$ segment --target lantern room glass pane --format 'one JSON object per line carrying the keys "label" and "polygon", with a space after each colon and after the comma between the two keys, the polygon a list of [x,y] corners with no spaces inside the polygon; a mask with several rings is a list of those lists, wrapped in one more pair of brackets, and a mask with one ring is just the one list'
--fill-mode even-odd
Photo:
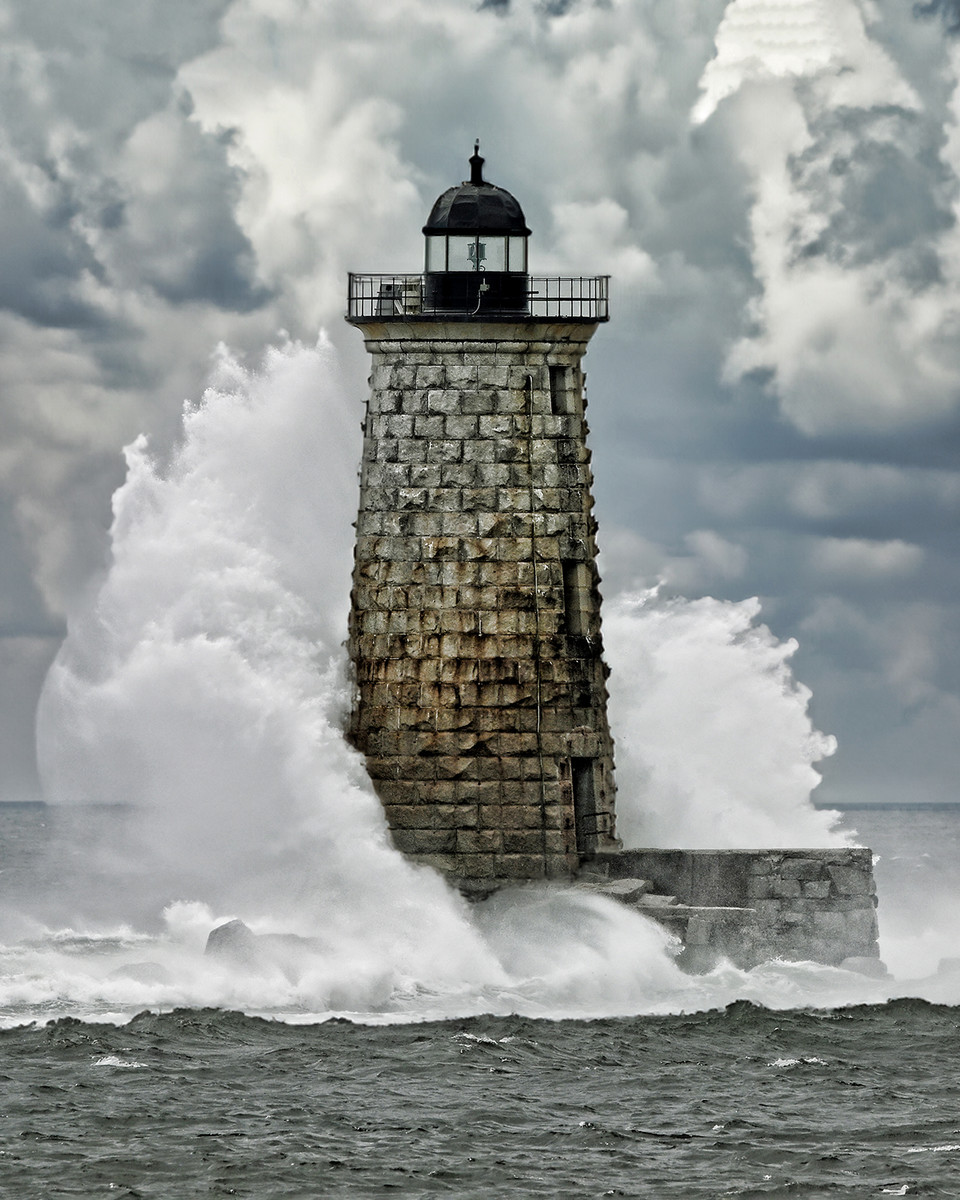
{"label": "lantern room glass pane", "polygon": [[448,236],[448,270],[452,272],[466,272],[478,270],[476,263],[477,255],[477,236]]}
{"label": "lantern room glass pane", "polygon": [[[466,235],[426,236],[426,268],[428,272],[448,271],[453,272],[504,272],[508,270],[525,270],[524,265],[508,266],[508,252],[520,263],[525,264],[525,238],[509,238],[505,235],[489,234],[472,234]],[[520,243],[515,248],[513,243]]]}
{"label": "lantern room glass pane", "polygon": [[526,258],[527,242],[526,237],[512,235],[509,239],[509,264],[507,269],[512,272],[526,272],[527,268]]}
{"label": "lantern room glass pane", "polygon": [[437,272],[446,270],[446,236],[428,236],[426,238],[426,272]]}
{"label": "lantern room glass pane", "polygon": [[486,252],[482,262],[482,270],[501,272],[507,270],[507,238],[503,236],[489,235],[481,235],[480,242],[485,245]]}

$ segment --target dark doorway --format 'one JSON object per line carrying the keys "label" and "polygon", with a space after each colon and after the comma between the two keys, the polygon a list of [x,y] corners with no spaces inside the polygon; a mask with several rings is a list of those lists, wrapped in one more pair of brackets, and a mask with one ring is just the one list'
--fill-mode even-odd
{"label": "dark doorway", "polygon": [[596,760],[591,758],[571,758],[571,773],[574,807],[575,832],[577,851],[581,856],[595,852],[596,847],[597,819],[595,774]]}

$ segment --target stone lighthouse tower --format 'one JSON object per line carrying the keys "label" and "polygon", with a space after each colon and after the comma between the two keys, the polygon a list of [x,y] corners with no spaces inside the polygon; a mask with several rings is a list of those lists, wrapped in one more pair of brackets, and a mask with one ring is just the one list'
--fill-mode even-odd
{"label": "stone lighthouse tower", "polygon": [[425,273],[412,276],[350,275],[348,320],[362,331],[373,364],[366,412],[349,643],[356,685],[351,738],[364,755],[398,849],[441,870],[465,891],[484,894],[505,881],[571,877],[582,856],[616,848],[612,744],[608,726],[582,358],[599,322],[608,320],[608,277],[544,278],[528,274],[528,228],[520,205],[510,193],[486,181],[477,146],[469,180],[442,193],[426,221]]}

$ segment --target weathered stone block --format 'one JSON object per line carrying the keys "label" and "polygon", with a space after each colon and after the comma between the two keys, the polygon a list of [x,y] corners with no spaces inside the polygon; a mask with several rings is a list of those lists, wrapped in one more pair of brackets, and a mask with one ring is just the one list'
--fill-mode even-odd
{"label": "weathered stone block", "polygon": [[430,514],[441,518],[442,533],[447,536],[468,537],[475,536],[477,532],[477,514],[461,512],[444,512],[440,514]]}
{"label": "weathered stone block", "polygon": [[746,896],[748,900],[763,900],[773,898],[773,893],[774,879],[770,876],[765,875],[748,879],[746,890]]}
{"label": "weathered stone block", "polygon": [[[487,486],[480,486],[473,488],[463,487],[460,502],[464,510],[491,512],[496,510],[498,489]],[[477,443],[464,443],[464,458],[470,460],[473,455],[473,448]]]}
{"label": "weathered stone block", "polygon": [[[865,943],[872,943],[876,937],[876,915],[871,909],[846,912],[818,912],[813,914],[814,928],[818,936],[838,946],[846,944],[848,946]],[[856,952],[851,948],[842,957]]]}
{"label": "weathered stone block", "polygon": [[451,829],[475,827],[477,823],[477,812],[466,806],[439,803],[402,806],[385,806],[386,815],[393,830],[430,829],[447,830]]}
{"label": "weathered stone block", "polygon": [[481,415],[477,418],[478,422],[478,438],[495,441],[510,440],[516,437],[515,418],[509,415],[500,413],[491,415]]}
{"label": "weathered stone block", "polygon": [[498,875],[495,856],[491,854],[471,853],[473,854],[458,854],[455,858],[451,873],[460,880],[476,880],[493,879]]}
{"label": "weathered stone block", "polygon": [[[539,830],[504,830],[502,836],[503,852],[509,854],[523,854],[538,855],[548,849],[546,832]],[[561,840],[560,846],[553,845],[552,852],[563,851],[564,847]]]}
{"label": "weathered stone block", "polygon": [[[437,537],[443,533],[443,515],[435,512],[421,511],[415,511],[411,510],[403,515],[410,535],[418,537]],[[416,558],[422,557],[422,552]]]}
{"label": "weathered stone block", "polygon": [[462,561],[456,560],[443,562],[440,568],[440,581],[446,586],[453,586],[476,585],[480,580],[481,568],[489,565],[472,561]]}
{"label": "weathered stone block", "polygon": [[874,891],[871,875],[866,871],[853,866],[829,865],[827,871],[837,890],[841,895],[868,895]]}
{"label": "weathered stone block", "polygon": [[397,439],[397,458],[412,465],[425,463],[427,455],[427,451],[431,443],[424,440],[412,437]]}
{"label": "weathered stone block", "polygon": [[482,804],[480,808],[479,823],[482,828],[498,828],[504,831],[523,828],[522,810],[518,805]]}
{"label": "weathered stone block", "polygon": [[456,412],[461,412],[466,415],[484,416],[496,413],[497,393],[490,390],[465,390],[457,394],[458,400],[457,408],[450,410]]}
{"label": "weathered stone block", "polygon": [[464,835],[456,830],[414,829],[401,829],[395,828],[391,830],[393,843],[399,851],[409,853],[455,853],[458,838]]}
{"label": "weathered stone block", "polygon": [[407,414],[400,413],[396,414],[389,414],[373,418],[371,425],[371,436],[378,438],[411,439],[414,434],[414,417]]}
{"label": "weathered stone block", "polygon": [[392,369],[390,377],[390,385],[394,388],[404,390],[414,387],[416,382],[416,370],[405,360],[404,362],[395,364]]}
{"label": "weathered stone block", "polygon": [[438,439],[443,437],[445,420],[450,419],[437,415],[416,415],[413,422],[413,436],[417,438]]}
{"label": "weathered stone block", "polygon": [[[507,388],[513,392],[523,392],[527,385],[528,377],[533,376],[535,392],[539,391],[542,395],[544,386],[542,368],[532,363],[517,364],[511,362],[507,367]],[[509,357],[504,351],[504,358]]]}
{"label": "weathered stone block", "polygon": [[448,464],[459,463],[464,457],[464,442],[452,440],[433,440],[426,446],[426,461],[433,463]]}
{"label": "weathered stone block", "polygon": [[457,852],[461,854],[476,854],[499,853],[502,847],[503,835],[499,829],[479,829],[471,831],[459,830],[456,834],[456,844]]}
{"label": "weathered stone block", "polygon": [[455,414],[460,411],[460,393],[453,390],[429,390],[426,394],[426,413],[439,416]]}
{"label": "weathered stone block", "polygon": [[480,806],[480,825],[488,825],[492,823],[484,818],[484,808],[497,807],[499,802],[500,786],[499,780],[491,779],[472,781],[469,785],[469,790],[463,792],[461,796],[461,803],[467,796],[472,803]]}
{"label": "weathered stone block", "polygon": [[[511,483],[511,466],[507,464],[485,462],[476,464],[476,486],[494,489],[507,486]],[[502,517],[505,515],[498,512],[491,512],[490,517]]]}
{"label": "weathered stone block", "polygon": [[817,860],[805,857],[801,858],[790,856],[784,856],[778,870],[779,875],[784,878],[792,878],[814,880],[820,880],[823,876],[823,865]]}
{"label": "weathered stone block", "polygon": [[415,372],[415,382],[417,387],[434,389],[444,387],[446,380],[446,373],[443,365],[436,363],[418,365]]}
{"label": "weathered stone block", "polygon": [[496,539],[470,536],[461,538],[459,549],[459,557],[464,560],[486,560],[495,556],[497,548]]}
{"label": "weathered stone block", "polygon": [[479,375],[479,382],[485,387],[496,390],[498,400],[502,400],[505,392],[509,386],[509,368],[505,365],[496,365],[477,355],[477,362],[480,368]]}
{"label": "weathered stone block", "polygon": [[447,364],[446,371],[448,386],[461,389],[476,387],[478,383],[488,383],[485,370],[482,378],[478,380],[478,366],[464,363],[459,365]]}
{"label": "weathered stone block", "polygon": [[493,448],[493,460],[499,463],[525,462],[528,456],[524,443],[518,440],[505,438],[498,441],[491,441],[484,443],[472,443],[476,445],[485,444]]}
{"label": "weathered stone block", "polygon": [[439,475],[435,483],[446,488],[453,488],[458,489],[479,486],[483,481],[479,478],[478,464],[460,462],[446,462],[430,464]]}
{"label": "weathered stone block", "polygon": [[469,585],[454,589],[446,589],[447,593],[444,597],[444,607],[457,607],[469,609],[478,613],[492,606],[484,602],[484,589]]}
{"label": "weathered stone block", "polygon": [[409,487],[397,489],[396,496],[396,506],[399,510],[416,509],[423,509],[428,493],[426,489]]}
{"label": "weathered stone block", "polygon": [[523,759],[510,758],[494,760],[497,762],[497,777],[505,782],[522,780],[525,775],[526,764]]}
{"label": "weathered stone block", "polygon": [[404,807],[423,803],[424,791],[424,784],[407,780],[385,779],[378,782],[378,793],[384,806]]}
{"label": "weathered stone block", "polygon": [[500,855],[496,861],[496,868],[497,874],[506,879],[532,879],[545,877],[545,865],[542,856],[538,854]]}
{"label": "weathered stone block", "polygon": [[[453,609],[444,609],[438,614],[441,633],[447,634],[476,634],[478,623],[477,613],[469,610]],[[450,644],[445,638],[441,646],[443,652]],[[459,655],[451,654],[448,659],[456,659]]]}
{"label": "weathered stone block", "polygon": [[498,559],[504,563],[526,561],[531,559],[533,551],[531,538],[500,538],[496,548]]}

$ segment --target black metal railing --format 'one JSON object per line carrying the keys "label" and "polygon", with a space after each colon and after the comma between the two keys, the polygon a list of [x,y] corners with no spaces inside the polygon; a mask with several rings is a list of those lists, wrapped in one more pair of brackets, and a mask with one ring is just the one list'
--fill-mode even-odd
{"label": "black metal railing", "polygon": [[601,322],[609,320],[609,276],[526,276],[527,287],[519,307],[512,300],[509,306],[486,300],[491,285],[486,286],[483,273],[476,275],[476,304],[471,296],[467,302],[453,307],[436,305],[431,299],[426,275],[363,275],[350,273],[349,277],[347,319],[354,322],[432,320],[499,320],[506,321],[529,320]]}

